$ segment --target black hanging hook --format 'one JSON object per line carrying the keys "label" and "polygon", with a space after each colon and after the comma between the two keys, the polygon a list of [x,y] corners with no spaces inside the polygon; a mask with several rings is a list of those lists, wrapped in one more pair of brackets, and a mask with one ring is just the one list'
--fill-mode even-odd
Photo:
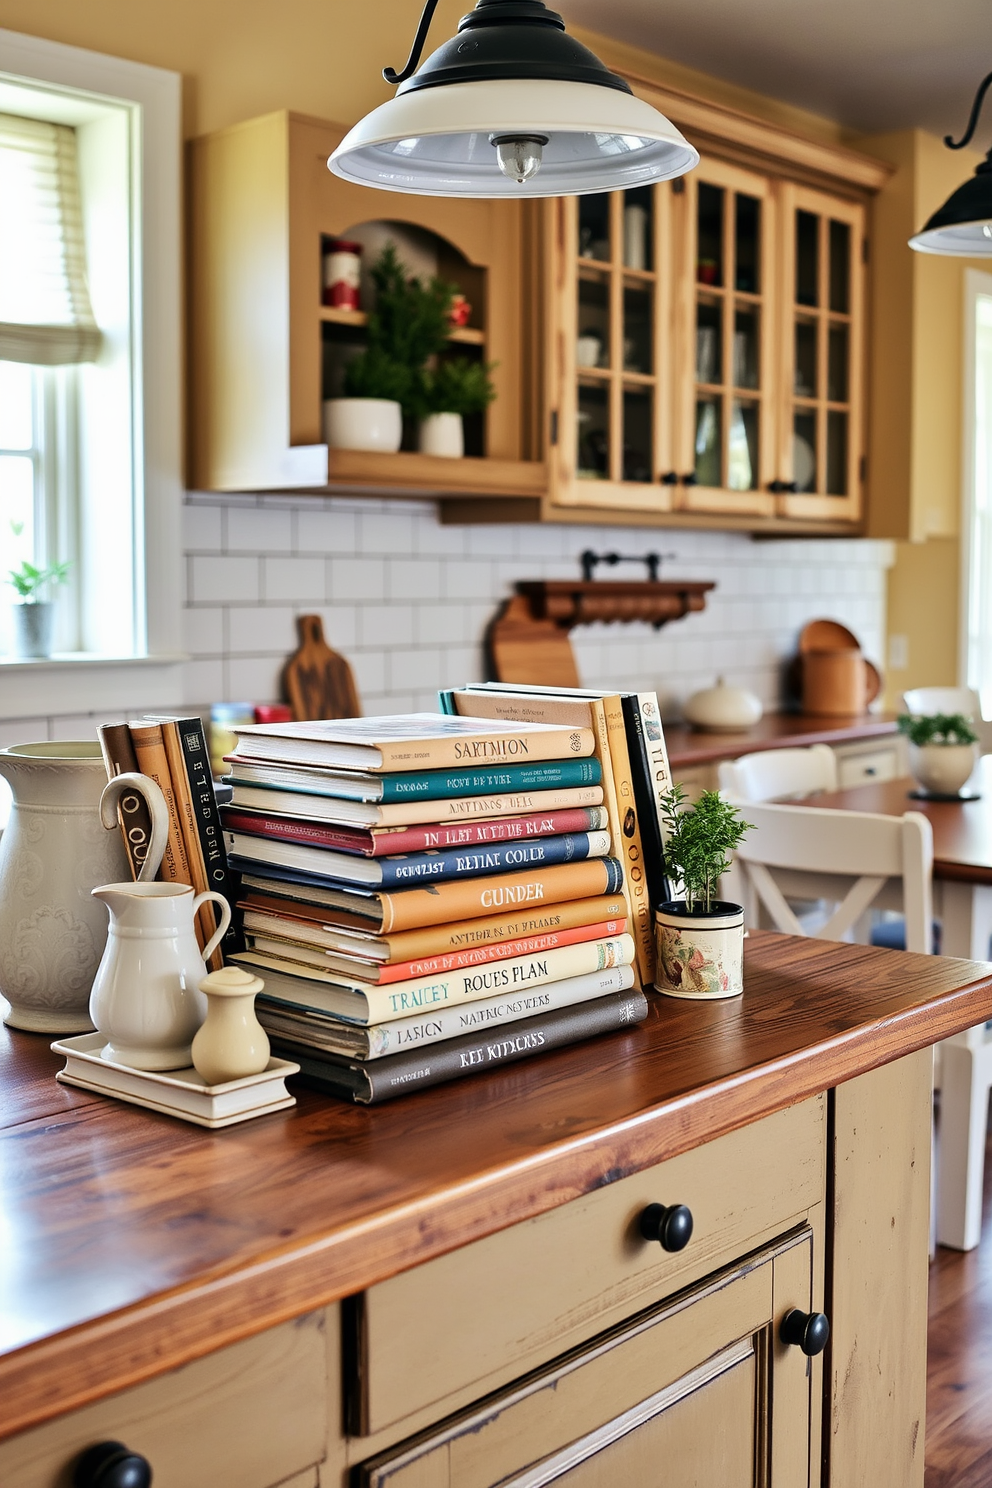
{"label": "black hanging hook", "polygon": [[382,74],[386,82],[394,86],[404,81],[412,75],[419,64],[430,26],[439,0],[426,0],[425,5],[407,62],[402,71],[398,73],[390,67],[384,68]]}
{"label": "black hanging hook", "polygon": [[949,149],[957,150],[966,146],[972,138],[981,110],[985,95],[992,81],[992,72],[984,78],[978,88],[965,134],[960,141],[954,142],[950,135],[945,136],[943,142]]}

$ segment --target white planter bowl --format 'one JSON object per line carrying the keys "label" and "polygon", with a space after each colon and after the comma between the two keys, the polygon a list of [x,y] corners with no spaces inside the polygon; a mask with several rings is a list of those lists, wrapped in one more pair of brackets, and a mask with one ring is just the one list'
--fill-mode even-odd
{"label": "white planter bowl", "polygon": [[974,770],[978,755],[977,744],[930,744],[919,746],[909,743],[910,772],[923,790],[940,795],[955,795],[961,790]]}
{"label": "white planter bowl", "polygon": [[696,728],[713,731],[734,731],[750,727],[761,719],[763,709],[760,700],[746,689],[726,685],[721,677],[715,685],[692,694],[685,702],[683,709],[686,718]]}
{"label": "white planter bowl", "polygon": [[399,403],[391,400],[364,398],[326,399],[323,404],[323,429],[325,442],[332,448],[384,452],[395,452],[399,450],[402,438],[402,409]]}
{"label": "white planter bowl", "polygon": [[657,965],[654,987],[661,993],[690,1000],[718,1000],[743,993],[743,960],[744,914],[742,905],[716,901],[710,913],[687,913],[682,901],[670,901],[659,908],[655,913]]}
{"label": "white planter bowl", "polygon": [[421,453],[450,458],[462,458],[464,454],[464,433],[462,415],[455,413],[443,412],[430,415],[419,424],[419,449]]}

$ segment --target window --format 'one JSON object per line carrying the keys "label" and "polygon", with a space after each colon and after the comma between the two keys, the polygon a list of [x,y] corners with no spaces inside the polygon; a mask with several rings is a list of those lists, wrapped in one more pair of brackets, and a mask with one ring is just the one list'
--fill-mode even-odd
{"label": "window", "polygon": [[963,632],[966,684],[978,690],[983,700],[983,712],[987,712],[992,696],[992,276],[969,269],[966,274],[965,376],[964,523],[963,559],[964,599]]}
{"label": "window", "polygon": [[[0,30],[0,466],[0,568],[5,571],[24,556],[42,564],[71,559],[70,582],[58,590],[57,657],[46,663],[0,663],[0,717],[51,715],[182,701],[178,641],[181,598],[180,507],[180,78],[173,73]],[[16,212],[25,228],[14,235],[2,230]],[[0,595],[0,609],[13,594],[7,587]]]}

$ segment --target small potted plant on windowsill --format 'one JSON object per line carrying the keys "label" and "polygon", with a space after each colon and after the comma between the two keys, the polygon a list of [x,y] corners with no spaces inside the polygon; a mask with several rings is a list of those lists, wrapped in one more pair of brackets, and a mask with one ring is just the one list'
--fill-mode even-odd
{"label": "small potted plant on windowsill", "polygon": [[693,806],[687,806],[684,788],[677,784],[661,800],[666,833],[665,854],[669,875],[681,883],[684,898],[663,903],[656,911],[657,961],[656,990],[677,997],[705,1000],[733,997],[743,992],[743,954],[744,920],[743,906],[717,899],[719,877],[729,868],[731,855],[749,828],[737,808],[715,791],[704,791]]}
{"label": "small potted plant on windowsill", "polygon": [[[65,583],[71,566],[68,560],[40,568],[26,560],[15,569],[9,570],[7,581],[20,598],[11,606],[13,627],[13,654],[20,659],[46,658],[51,655],[55,613],[55,603],[41,597],[48,587]],[[10,523],[14,535],[19,536],[22,529],[22,523]]]}
{"label": "small potted plant on windowsill", "polygon": [[940,798],[958,798],[975,767],[978,755],[978,735],[963,714],[938,714],[928,715],[901,715],[898,720],[900,731],[908,738],[910,770],[925,796]]}
{"label": "small potted plant on windowsill", "polygon": [[420,419],[419,434],[420,452],[460,459],[464,454],[464,416],[481,412],[494,400],[496,393],[490,374],[496,364],[477,363],[462,357],[440,360],[436,367],[421,376],[417,412]]}

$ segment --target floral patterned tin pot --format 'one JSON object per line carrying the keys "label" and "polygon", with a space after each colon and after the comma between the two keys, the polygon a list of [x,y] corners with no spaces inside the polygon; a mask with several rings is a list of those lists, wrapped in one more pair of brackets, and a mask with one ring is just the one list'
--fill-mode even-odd
{"label": "floral patterned tin pot", "polygon": [[659,907],[655,914],[657,955],[656,990],[667,995],[696,1000],[714,1000],[735,996],[743,993],[743,959],[744,915],[743,906],[715,900],[709,913],[688,911],[683,901],[670,901]]}

